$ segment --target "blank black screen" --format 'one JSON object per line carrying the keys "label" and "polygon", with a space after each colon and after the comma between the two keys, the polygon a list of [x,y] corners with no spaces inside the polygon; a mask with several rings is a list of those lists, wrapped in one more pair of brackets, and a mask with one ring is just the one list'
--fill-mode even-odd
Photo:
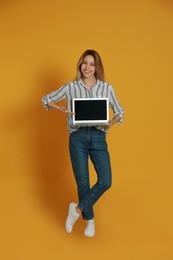
{"label": "blank black screen", "polygon": [[106,104],[106,100],[77,100],[79,101],[75,101],[75,111],[76,115],[75,116],[75,120],[84,120],[82,121],[87,120],[106,120],[107,118]]}

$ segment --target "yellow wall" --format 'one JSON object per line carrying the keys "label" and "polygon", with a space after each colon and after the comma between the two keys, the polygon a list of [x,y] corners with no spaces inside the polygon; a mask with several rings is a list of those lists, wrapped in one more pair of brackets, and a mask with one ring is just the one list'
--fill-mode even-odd
{"label": "yellow wall", "polygon": [[[173,259],[171,247],[173,241],[172,208],[172,179],[173,167],[172,163],[173,101],[172,71],[173,59],[173,3],[168,0],[107,0],[69,1],[42,0],[14,1],[0,1],[0,76],[1,93],[0,111],[1,131],[0,168],[0,210],[0,256],[1,260],[70,259],[85,259],[150,260]],[[109,149],[111,154],[113,173],[113,186],[95,206],[96,237],[92,239],[85,238],[83,232],[85,225],[81,219],[76,225],[73,233],[69,235],[65,232],[64,225],[69,201],[77,199],[76,188],[72,173],[68,150],[68,136],[65,116],[55,111],[45,111],[41,104],[42,96],[73,79],[76,71],[76,63],[82,52],[89,48],[96,49],[102,57],[105,68],[106,78],[115,88],[120,103],[125,109],[125,118],[124,123],[111,129],[108,138]],[[91,166],[92,177],[94,181],[94,173]]]}

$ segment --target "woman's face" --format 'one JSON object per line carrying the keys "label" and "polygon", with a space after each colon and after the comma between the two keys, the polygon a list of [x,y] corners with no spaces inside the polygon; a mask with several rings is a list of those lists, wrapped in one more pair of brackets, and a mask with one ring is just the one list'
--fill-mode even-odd
{"label": "woman's face", "polygon": [[94,57],[91,55],[86,55],[84,58],[84,59],[81,65],[81,71],[84,78],[90,78],[94,77],[95,71],[95,64]]}

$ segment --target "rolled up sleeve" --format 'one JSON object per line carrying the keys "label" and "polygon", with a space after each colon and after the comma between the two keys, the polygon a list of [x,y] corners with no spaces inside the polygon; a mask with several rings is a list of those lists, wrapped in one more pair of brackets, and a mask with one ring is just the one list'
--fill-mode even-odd
{"label": "rolled up sleeve", "polygon": [[42,98],[42,102],[43,106],[47,109],[45,110],[50,110],[50,106],[49,108],[47,104],[49,102],[53,102],[55,103],[61,100],[66,98],[66,85],[63,86],[59,88],[59,89],[52,92],[46,95]]}

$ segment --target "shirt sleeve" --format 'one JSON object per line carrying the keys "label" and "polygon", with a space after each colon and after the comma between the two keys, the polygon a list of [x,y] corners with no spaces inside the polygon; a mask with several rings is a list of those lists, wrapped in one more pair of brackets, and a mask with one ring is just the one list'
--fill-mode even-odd
{"label": "shirt sleeve", "polygon": [[56,90],[48,94],[42,98],[42,103],[46,109],[47,110],[51,109],[49,108],[51,107],[48,107],[47,103],[50,102],[54,102],[54,103],[66,98],[66,89],[67,85],[65,85]]}
{"label": "shirt sleeve", "polygon": [[113,118],[117,115],[121,116],[120,117],[119,121],[117,123],[118,125],[122,123],[124,116],[124,110],[120,105],[117,98],[114,90],[112,86],[113,85],[109,85],[109,88],[108,95],[110,107],[113,109],[113,114],[114,112]]}

